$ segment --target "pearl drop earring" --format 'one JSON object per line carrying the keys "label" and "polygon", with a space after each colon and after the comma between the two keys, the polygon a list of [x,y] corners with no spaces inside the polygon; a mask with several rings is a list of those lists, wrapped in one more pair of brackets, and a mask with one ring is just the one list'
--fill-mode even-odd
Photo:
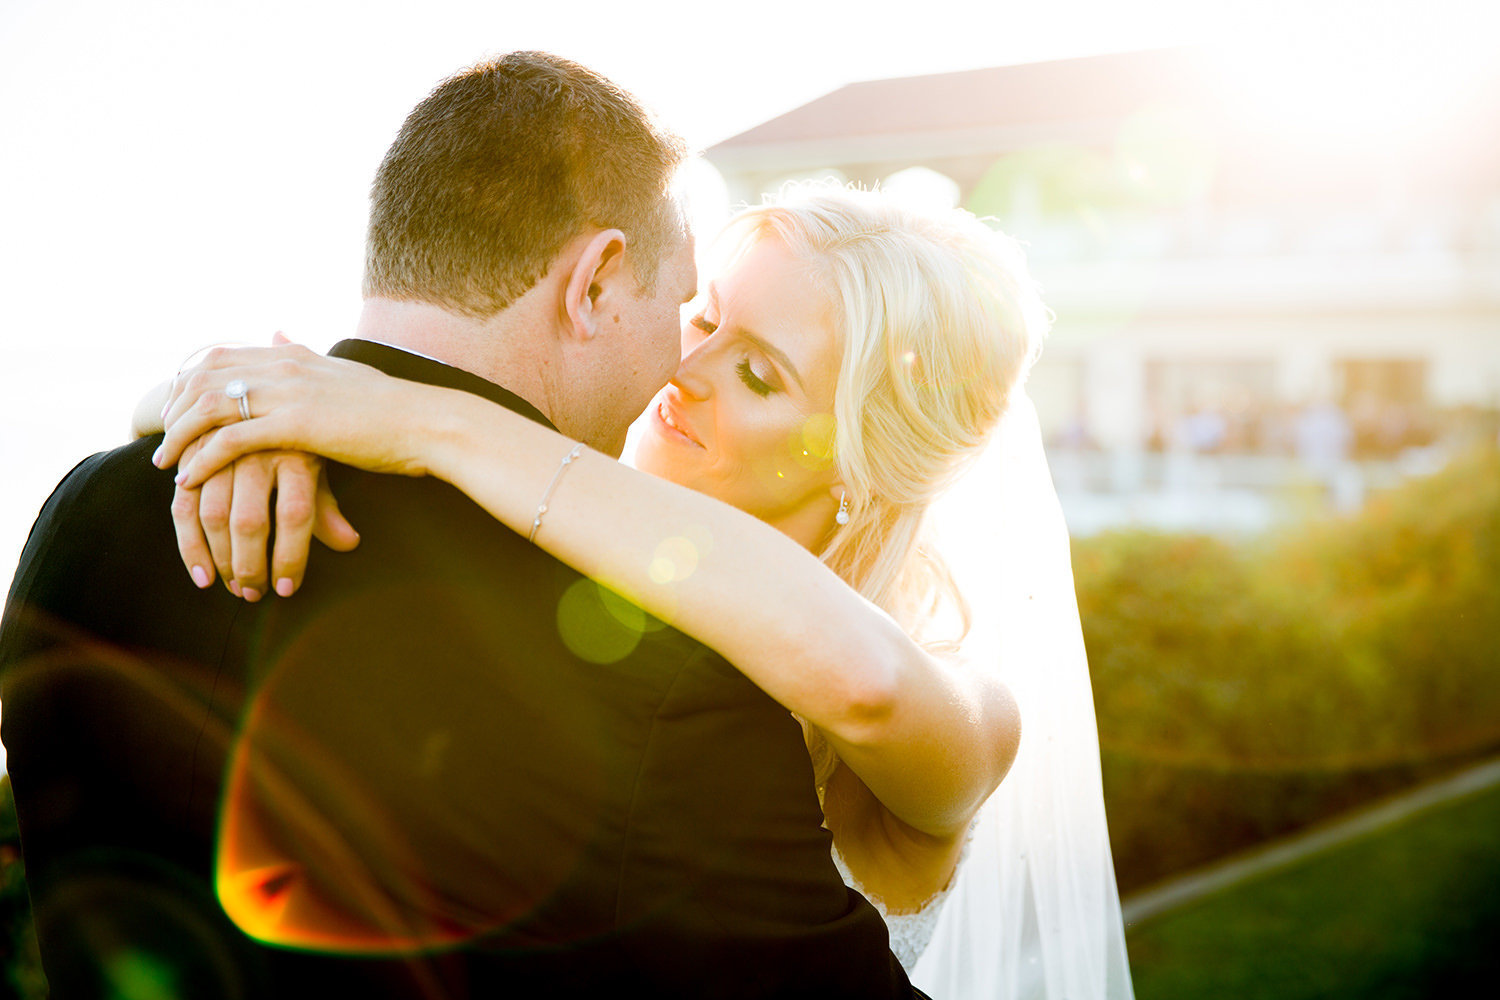
{"label": "pearl drop earring", "polygon": [[841,496],[838,510],[835,516],[835,523],[841,526],[848,524],[850,519],[848,506],[847,492],[841,491]]}

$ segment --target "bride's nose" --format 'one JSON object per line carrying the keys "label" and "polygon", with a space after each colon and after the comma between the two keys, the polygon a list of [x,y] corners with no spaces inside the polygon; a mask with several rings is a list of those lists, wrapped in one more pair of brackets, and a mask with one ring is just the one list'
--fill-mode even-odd
{"label": "bride's nose", "polygon": [[685,354],[676,371],[669,381],[674,386],[684,395],[699,399],[706,399],[712,392],[711,380],[708,376],[705,358],[707,341]]}

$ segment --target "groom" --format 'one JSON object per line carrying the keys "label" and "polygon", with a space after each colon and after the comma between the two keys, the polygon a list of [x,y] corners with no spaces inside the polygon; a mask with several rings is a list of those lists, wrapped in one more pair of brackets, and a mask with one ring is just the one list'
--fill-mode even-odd
{"label": "groom", "polygon": [[[112,995],[442,997],[647,995],[651,996],[912,996],[875,910],[838,880],[798,723],[712,651],[637,612],[503,527],[445,483],[330,468],[329,480],[364,541],[352,554],[322,560],[293,599],[246,603],[217,588],[196,589],[179,563],[168,510],[173,480],[150,464],[155,437],[83,461],[48,500],[24,551],[0,631],[4,729],[42,955],[54,1000]],[[373,184],[363,314],[355,336],[333,352],[407,378],[471,391],[610,453],[678,361],[678,306],[695,291],[691,239],[669,186],[683,153],[680,141],[656,128],[631,97],[583,67],[542,53],[516,53],[448,79],[410,114]]]}

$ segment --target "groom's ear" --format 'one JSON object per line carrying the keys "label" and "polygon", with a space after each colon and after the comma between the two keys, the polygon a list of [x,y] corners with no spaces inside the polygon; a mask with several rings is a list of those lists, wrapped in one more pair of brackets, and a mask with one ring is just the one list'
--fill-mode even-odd
{"label": "groom's ear", "polygon": [[567,319],[566,328],[572,336],[581,340],[591,339],[598,331],[621,286],[620,279],[625,276],[626,267],[625,258],[626,238],[618,228],[600,231],[587,240],[575,261],[565,286],[564,311]]}

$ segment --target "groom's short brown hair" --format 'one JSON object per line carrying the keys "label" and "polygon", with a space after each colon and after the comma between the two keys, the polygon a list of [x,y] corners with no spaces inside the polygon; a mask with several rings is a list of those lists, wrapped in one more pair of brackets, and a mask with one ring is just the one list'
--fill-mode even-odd
{"label": "groom's short brown hair", "polygon": [[444,81],[410,113],[377,171],[372,189],[363,295],[433,303],[471,317],[484,318],[503,310],[541,278],[566,242],[590,226],[624,231],[635,276],[644,292],[653,290],[660,259],[681,239],[681,220],[668,188],[686,152],[682,140],[659,126],[632,96],[588,68],[545,52],[516,52],[468,69]]}

